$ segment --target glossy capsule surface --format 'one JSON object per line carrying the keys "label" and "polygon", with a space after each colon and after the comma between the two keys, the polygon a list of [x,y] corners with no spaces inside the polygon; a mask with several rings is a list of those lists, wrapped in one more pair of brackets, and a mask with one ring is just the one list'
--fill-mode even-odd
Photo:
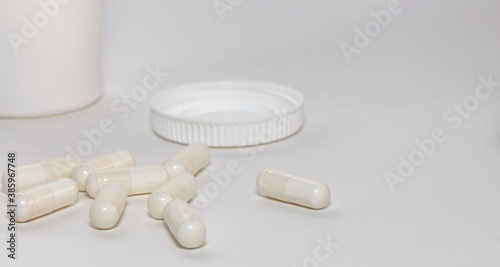
{"label": "glossy capsule surface", "polygon": [[153,217],[159,219],[163,219],[163,210],[167,202],[175,198],[185,200],[183,201],[188,201],[196,194],[198,187],[196,178],[192,174],[186,173],[182,173],[177,175],[168,181],[160,185],[148,198],[147,204],[149,212]]}
{"label": "glossy capsule surface", "polygon": [[314,209],[320,209],[324,208],[328,205],[330,198],[330,191],[328,187],[325,183],[315,180],[303,177],[299,175],[276,169],[269,168],[260,172],[256,181],[257,189],[261,195],[287,202],[296,204]]}
{"label": "glossy capsule surface", "polygon": [[[17,165],[15,182],[16,190],[18,191],[37,185],[63,178],[68,178],[73,167],[77,162],[77,160],[70,156],[62,157],[38,161],[34,163],[20,166]],[[7,187],[8,175],[5,171],[2,176],[2,185],[5,190]]]}
{"label": "glossy capsule surface", "polygon": [[57,180],[31,187],[21,191],[16,194],[17,214],[16,220],[19,222],[24,222],[41,216],[49,213],[53,211],[69,205],[73,203],[77,200],[79,192],[76,183],[71,179],[67,178],[63,178]]}
{"label": "glossy capsule surface", "polygon": [[124,209],[128,196],[127,191],[121,183],[115,181],[111,181],[103,186],[99,193],[97,194],[89,212],[90,222],[96,227],[100,229],[107,229],[111,228],[116,225]]}
{"label": "glossy capsule surface", "polygon": [[163,211],[164,220],[170,230],[180,245],[186,248],[195,248],[200,246],[205,242],[206,236],[206,228],[204,224],[185,200],[179,199],[173,199],[166,204]]}
{"label": "glossy capsule surface", "polygon": [[162,164],[170,175],[172,177],[176,175],[184,172],[189,173],[194,175],[195,174],[207,165],[210,159],[210,151],[207,145],[200,143],[192,143],[166,160]]}
{"label": "glossy capsule surface", "polygon": [[153,192],[156,189],[163,183],[167,181],[170,177],[164,168],[158,165],[153,165],[149,166],[145,166],[126,168],[117,168],[94,171],[87,177],[85,189],[90,196],[95,197],[104,185],[111,181],[115,181],[121,183],[127,191],[128,196],[133,195],[149,193]]}
{"label": "glossy capsule surface", "polygon": [[73,168],[71,172],[70,177],[77,182],[80,191],[85,191],[85,185],[86,179],[90,173],[94,171],[112,168],[127,167],[131,167],[135,165],[135,160],[131,153],[125,150],[119,150],[105,155],[90,159],[86,161],[76,164]]}

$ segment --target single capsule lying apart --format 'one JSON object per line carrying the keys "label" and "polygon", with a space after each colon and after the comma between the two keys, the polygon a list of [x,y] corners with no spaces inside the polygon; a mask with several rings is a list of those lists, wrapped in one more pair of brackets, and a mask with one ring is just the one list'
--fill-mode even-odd
{"label": "single capsule lying apart", "polygon": [[105,184],[111,181],[116,181],[121,183],[127,191],[127,195],[133,195],[149,193],[153,192],[156,189],[163,183],[167,181],[170,177],[166,171],[162,166],[151,166],[146,166],[127,168],[117,168],[94,171],[87,177],[85,186],[87,193],[94,198]]}
{"label": "single capsule lying apart", "polygon": [[172,156],[166,160],[162,164],[170,175],[172,177],[178,174],[185,172],[189,173],[194,175],[200,170],[207,165],[210,159],[210,151],[207,145],[200,143],[192,143],[182,150]]}
{"label": "single capsule lying apart", "polygon": [[85,191],[85,182],[88,175],[93,171],[107,169],[111,168],[126,167],[131,167],[135,165],[135,161],[133,156],[128,151],[124,150],[120,150],[115,152],[94,158],[80,163],[75,165],[72,170],[70,176],[73,179],[77,182],[80,191]]}
{"label": "single capsule lying apart", "polygon": [[189,248],[195,248],[200,246],[205,242],[206,236],[206,228],[204,224],[185,200],[179,199],[173,199],[166,204],[163,211],[163,217],[169,229],[182,247]]}
{"label": "single capsule lying apart", "polygon": [[103,229],[108,229],[114,226],[118,221],[124,209],[127,199],[128,195],[126,190],[122,184],[115,181],[111,181],[103,186],[99,193],[97,195],[90,209],[89,214],[90,220],[93,225],[98,228]]}
{"label": "single capsule lying apart", "polygon": [[330,199],[330,191],[327,185],[322,182],[302,177],[298,175],[275,169],[269,168],[260,172],[256,182],[259,193],[265,196],[283,201],[292,203],[315,209],[325,208],[328,204]]}
{"label": "single capsule lying apart", "polygon": [[49,213],[55,210],[69,205],[75,202],[78,197],[78,188],[75,182],[68,178],[63,178],[51,182],[31,187],[21,191],[16,194],[17,212],[17,216],[16,220],[19,222],[24,222]]}
{"label": "single capsule lying apart", "polygon": [[196,178],[192,174],[186,173],[182,173],[177,175],[168,181],[160,185],[148,198],[147,204],[150,214],[155,218],[159,219],[163,219],[163,210],[167,202],[175,198],[184,200],[189,201],[196,193],[198,188]]}
{"label": "single capsule lying apart", "polygon": [[[16,172],[15,186],[17,191],[20,191],[29,187],[68,177],[73,167],[77,162],[77,160],[70,156],[62,157],[38,161],[34,163],[17,167]],[[4,189],[7,189],[8,175],[6,171],[2,176],[2,184]]]}

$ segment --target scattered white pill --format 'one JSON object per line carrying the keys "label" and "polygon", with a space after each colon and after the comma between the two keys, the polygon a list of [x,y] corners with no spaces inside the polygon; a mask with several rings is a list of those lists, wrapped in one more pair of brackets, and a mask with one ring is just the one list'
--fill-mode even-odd
{"label": "scattered white pill", "polygon": [[103,229],[107,229],[111,228],[116,225],[124,209],[127,199],[128,195],[126,190],[124,186],[120,183],[115,181],[111,181],[103,186],[99,193],[97,194],[95,199],[90,209],[89,214],[90,220],[93,225],[98,228]]}
{"label": "scattered white pill", "polygon": [[[17,191],[20,191],[29,187],[56,180],[62,178],[68,178],[73,167],[77,162],[77,160],[70,156],[65,157],[62,157],[38,161],[31,164],[21,166],[17,166],[15,186]],[[2,176],[2,184],[4,189],[7,189],[8,174],[5,171]]]}
{"label": "scattered white pill", "polygon": [[210,151],[207,145],[200,143],[192,143],[182,150],[172,156],[166,160],[162,164],[169,173],[171,177],[181,173],[186,172],[194,175],[200,170],[207,165],[210,159]]}
{"label": "scattered white pill", "polygon": [[166,171],[162,166],[150,165],[152,166],[144,166],[128,168],[117,168],[94,171],[88,175],[85,186],[87,193],[94,198],[105,184],[111,181],[116,181],[121,183],[127,191],[128,195],[133,195],[149,193],[153,192],[156,189],[163,183],[167,181],[170,177]]}
{"label": "scattered white pill", "polygon": [[19,222],[24,222],[49,213],[55,210],[69,205],[75,202],[79,193],[77,185],[74,181],[68,178],[64,178],[31,187],[21,191],[16,194],[17,214],[16,220]]}
{"label": "scattered white pill", "polygon": [[101,156],[79,163],[74,166],[71,172],[70,177],[77,182],[80,191],[85,191],[85,182],[88,175],[93,171],[107,169],[111,168],[126,167],[131,167],[135,165],[135,161],[133,156],[128,151],[124,150],[120,150],[115,152]]}
{"label": "scattered white pill", "polygon": [[177,175],[168,181],[162,184],[148,197],[147,206],[150,214],[154,217],[158,219],[163,219],[163,210],[167,202],[175,198],[184,200],[188,201],[196,194],[198,186],[196,179],[192,174],[186,173],[182,173]]}
{"label": "scattered white pill", "polygon": [[206,228],[204,224],[185,200],[179,199],[173,199],[166,204],[163,211],[163,217],[169,229],[182,247],[189,248],[195,248],[200,246],[205,242],[206,236]]}
{"label": "scattered white pill", "polygon": [[269,168],[260,172],[256,182],[259,193],[265,196],[283,201],[292,203],[315,209],[325,208],[328,204],[330,199],[330,191],[327,185],[322,182],[299,176],[295,174],[275,169]]}

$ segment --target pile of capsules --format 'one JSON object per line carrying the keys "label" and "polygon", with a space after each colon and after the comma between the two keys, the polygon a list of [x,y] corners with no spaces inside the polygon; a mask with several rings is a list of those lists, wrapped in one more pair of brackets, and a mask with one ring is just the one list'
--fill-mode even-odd
{"label": "pile of capsules", "polygon": [[[91,223],[98,229],[109,229],[116,225],[124,209],[128,195],[150,194],[146,204],[152,217],[164,220],[169,229],[180,245],[186,248],[195,248],[202,245],[206,238],[206,227],[188,203],[196,194],[198,187],[195,175],[208,164],[210,157],[209,147],[201,143],[193,143],[166,160],[160,165],[134,167],[135,163],[134,157],[127,151],[121,150],[78,163],[72,156],[39,161],[35,163],[17,167],[16,188],[17,222],[25,222],[72,204],[77,200],[79,191],[86,191],[94,200],[89,213]],[[261,171],[257,177],[257,189],[261,195],[315,209],[321,209],[328,205],[330,198],[329,188],[324,183],[280,170],[270,168]],[[5,172],[2,178],[3,187],[7,189],[8,177]]]}

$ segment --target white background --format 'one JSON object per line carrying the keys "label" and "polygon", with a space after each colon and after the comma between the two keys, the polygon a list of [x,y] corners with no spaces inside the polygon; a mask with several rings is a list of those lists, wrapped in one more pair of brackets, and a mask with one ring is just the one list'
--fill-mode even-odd
{"label": "white background", "polygon": [[[103,4],[103,38],[104,96],[98,103],[81,111],[39,119],[0,119],[0,160],[6,162],[7,150],[18,151],[18,164],[27,164],[38,160],[65,155],[67,146],[74,148],[85,138],[83,132],[97,127],[102,118],[110,118],[116,127],[87,158],[126,148],[134,154],[138,165],[158,164],[183,147],[162,139],[152,132],[149,122],[149,98],[163,89],[190,82],[221,79],[256,79],[285,84],[300,90],[306,98],[306,124],[294,137],[255,150],[213,149],[211,163],[198,177],[201,195],[214,183],[213,175],[225,170],[227,162],[235,160],[241,168],[199,214],[208,228],[207,243],[199,249],[187,250],[179,247],[162,221],[153,220],[147,213],[145,196],[130,197],[122,218],[113,230],[101,231],[93,228],[87,218],[92,199],[81,192],[76,205],[18,226],[18,259],[13,261],[6,258],[6,215],[2,216],[0,228],[2,266],[123,266],[144,265],[186,266],[315,266],[313,259],[320,238],[340,245],[317,266],[500,266],[500,86],[455,129],[443,119],[444,112],[474,93],[480,75],[500,82],[500,3],[494,0],[468,1],[401,1],[403,10],[348,64],[338,45],[343,42],[353,45],[354,29],[374,20],[369,11],[385,10],[388,1],[245,1],[220,19],[211,1],[105,0]],[[325,181],[332,190],[331,205],[324,210],[316,211],[263,198],[255,190],[255,176],[264,167],[275,167]],[[399,156],[406,157],[417,148],[413,141],[428,138],[437,127],[448,136],[413,174],[391,191],[384,176],[387,171],[397,173]],[[122,121],[110,108],[111,103],[141,83],[147,66],[157,64],[170,73],[168,78]],[[1,193],[1,203],[5,203],[6,195]],[[249,154],[257,150],[255,159]]]}

